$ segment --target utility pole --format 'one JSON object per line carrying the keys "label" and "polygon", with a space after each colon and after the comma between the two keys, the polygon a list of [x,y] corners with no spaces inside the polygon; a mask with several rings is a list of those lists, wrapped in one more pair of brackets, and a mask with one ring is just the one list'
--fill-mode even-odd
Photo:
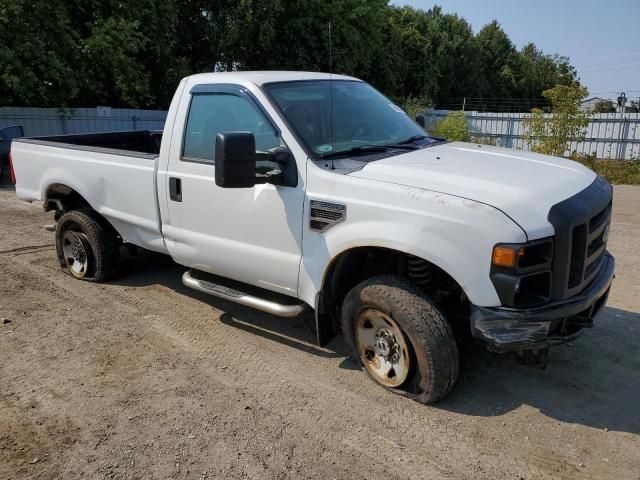
{"label": "utility pole", "polygon": [[625,143],[623,143],[623,138],[625,127],[625,121],[624,117],[625,111],[625,107],[627,100],[625,92],[621,92],[617,99],[617,103],[621,108],[621,118],[619,130],[617,151],[617,155],[618,159],[623,159],[624,155]]}
{"label": "utility pole", "polygon": [[621,108],[622,115],[624,115],[625,111],[625,107],[627,100],[627,98],[625,92],[621,92],[617,99],[617,102],[618,104]]}

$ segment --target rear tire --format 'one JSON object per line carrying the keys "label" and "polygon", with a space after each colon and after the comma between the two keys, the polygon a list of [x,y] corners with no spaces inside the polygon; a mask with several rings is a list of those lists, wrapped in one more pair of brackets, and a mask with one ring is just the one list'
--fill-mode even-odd
{"label": "rear tire", "polygon": [[458,377],[459,359],[457,345],[450,325],[431,299],[410,282],[400,277],[389,275],[380,275],[367,280],[354,287],[346,296],[342,309],[342,328],[354,362],[363,368],[370,378],[387,389],[426,404],[434,403],[449,393]]}
{"label": "rear tire", "polygon": [[62,270],[77,279],[95,282],[106,282],[115,275],[119,259],[119,244],[116,232],[102,217],[92,210],[74,210],[65,213],[61,216],[57,224],[55,236],[56,240],[56,251]]}

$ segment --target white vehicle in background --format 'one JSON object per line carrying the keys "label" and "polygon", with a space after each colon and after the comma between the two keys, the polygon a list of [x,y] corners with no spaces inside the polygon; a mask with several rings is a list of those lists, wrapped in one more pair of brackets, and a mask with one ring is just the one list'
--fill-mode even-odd
{"label": "white vehicle in background", "polygon": [[318,343],[323,344],[336,333],[344,334],[353,358],[376,383],[427,404],[449,393],[458,375],[458,349],[455,331],[468,332],[495,351],[536,351],[577,338],[605,303],[614,274],[614,260],[606,250],[612,202],[612,186],[582,165],[559,158],[468,143],[451,143],[431,138],[399,108],[366,83],[346,76],[293,72],[236,72],[193,75],[182,80],[171,104],[163,132],[140,131],[16,139],[11,150],[18,197],[27,201],[43,201],[45,210],[55,212],[57,253],[62,269],[78,279],[104,282],[116,272],[122,244],[131,244],[168,255],[185,267],[184,284],[200,291],[284,317],[295,317],[308,308],[315,309]]}

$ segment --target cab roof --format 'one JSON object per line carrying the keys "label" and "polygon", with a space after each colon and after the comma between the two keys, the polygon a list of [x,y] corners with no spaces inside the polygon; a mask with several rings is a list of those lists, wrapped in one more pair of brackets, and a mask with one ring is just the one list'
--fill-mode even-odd
{"label": "cab roof", "polygon": [[250,82],[259,85],[275,82],[310,80],[326,80],[330,79],[337,80],[351,80],[360,81],[359,79],[344,75],[315,72],[285,71],[234,71],[232,72],[220,72],[204,73],[192,75],[188,78],[193,79],[197,82],[209,82],[213,83],[226,82]]}

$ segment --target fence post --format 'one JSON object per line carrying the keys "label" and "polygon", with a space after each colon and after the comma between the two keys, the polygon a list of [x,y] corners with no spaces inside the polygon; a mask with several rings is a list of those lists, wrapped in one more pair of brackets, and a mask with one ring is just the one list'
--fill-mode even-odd
{"label": "fence post", "polygon": [[507,135],[507,139],[506,146],[509,148],[513,148],[513,137],[514,121],[510,113],[508,114]]}
{"label": "fence post", "polygon": [[629,135],[629,129],[630,123],[629,119],[623,117],[621,125],[619,149],[618,159],[622,160],[626,160],[626,155],[627,139]]}

